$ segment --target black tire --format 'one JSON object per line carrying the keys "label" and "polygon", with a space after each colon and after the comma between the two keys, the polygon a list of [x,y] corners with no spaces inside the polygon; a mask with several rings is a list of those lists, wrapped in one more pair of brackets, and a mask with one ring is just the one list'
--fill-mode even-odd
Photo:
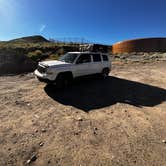
{"label": "black tire", "polygon": [[56,83],[56,87],[58,88],[62,88],[66,87],[70,85],[73,79],[72,74],[68,73],[70,74],[67,73],[63,73],[65,74],[60,74],[57,76]]}
{"label": "black tire", "polygon": [[110,70],[108,68],[104,68],[102,71],[101,75],[103,79],[104,79],[108,78]]}

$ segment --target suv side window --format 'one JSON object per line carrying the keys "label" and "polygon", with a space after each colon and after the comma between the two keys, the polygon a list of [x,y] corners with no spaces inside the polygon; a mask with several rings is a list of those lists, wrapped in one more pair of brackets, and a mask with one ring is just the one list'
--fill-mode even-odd
{"label": "suv side window", "polygon": [[93,61],[96,62],[101,62],[101,58],[100,54],[93,54]]}
{"label": "suv side window", "polygon": [[102,55],[103,61],[108,61],[108,56],[106,55]]}
{"label": "suv side window", "polygon": [[77,60],[76,64],[88,63],[91,62],[91,55],[89,54],[81,54]]}

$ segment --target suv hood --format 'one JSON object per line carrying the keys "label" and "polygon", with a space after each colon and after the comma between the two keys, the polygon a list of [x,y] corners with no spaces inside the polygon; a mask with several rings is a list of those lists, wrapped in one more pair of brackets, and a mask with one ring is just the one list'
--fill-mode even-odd
{"label": "suv hood", "polygon": [[58,66],[56,67],[62,66],[71,65],[68,63],[56,60],[52,60],[54,61],[47,61],[39,62],[40,65],[50,67],[55,67]]}

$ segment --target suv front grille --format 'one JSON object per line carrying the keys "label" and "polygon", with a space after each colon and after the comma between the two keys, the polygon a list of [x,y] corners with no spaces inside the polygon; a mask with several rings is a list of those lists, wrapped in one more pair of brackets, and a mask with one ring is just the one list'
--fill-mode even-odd
{"label": "suv front grille", "polygon": [[46,67],[38,65],[38,66],[37,70],[41,73],[46,73]]}

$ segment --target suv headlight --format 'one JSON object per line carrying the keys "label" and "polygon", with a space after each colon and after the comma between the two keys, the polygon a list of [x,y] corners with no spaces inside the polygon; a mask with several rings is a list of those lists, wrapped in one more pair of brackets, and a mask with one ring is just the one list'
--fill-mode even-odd
{"label": "suv headlight", "polygon": [[41,73],[46,73],[47,69],[45,66],[39,65],[38,64],[37,70]]}

